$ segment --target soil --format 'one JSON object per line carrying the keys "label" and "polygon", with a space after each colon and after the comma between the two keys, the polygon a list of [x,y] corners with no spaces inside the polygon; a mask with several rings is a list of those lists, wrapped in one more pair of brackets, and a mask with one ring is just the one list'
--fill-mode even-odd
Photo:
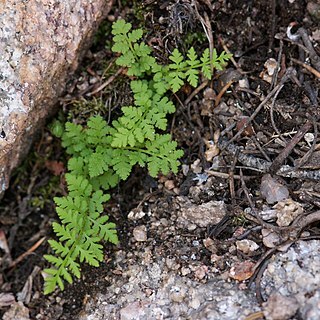
{"label": "soil", "polygon": [[[285,187],[295,205],[302,205],[305,215],[317,211],[320,207],[318,184],[320,164],[317,158],[319,150],[318,123],[320,112],[318,105],[319,75],[319,17],[309,2],[300,0],[284,1],[227,1],[188,1],[148,1],[140,2],[118,1],[100,31],[79,72],[69,83],[66,95],[61,100],[61,112],[58,117],[84,123],[89,115],[98,112],[116,117],[122,105],[130,104],[130,91],[124,77],[120,75],[105,88],[93,95],[97,104],[89,109],[83,99],[92,99],[91,93],[118,70],[109,46],[111,21],[121,16],[136,26],[143,26],[146,31],[146,41],[151,45],[158,60],[164,63],[168,61],[168,55],[176,46],[184,53],[191,45],[201,51],[209,45],[201,21],[210,21],[213,38],[209,39],[218,52],[229,50],[234,58],[225,71],[217,73],[214,79],[189,99],[195,89],[187,86],[171,98],[177,106],[177,112],[170,120],[169,130],[184,152],[181,162],[183,166],[178,174],[151,178],[145,169],[135,168],[129,179],[113,190],[111,199],[105,208],[117,225],[120,242],[119,246],[105,245],[105,263],[99,268],[83,266],[81,279],[66,287],[65,291],[46,296],[42,294],[43,279],[40,270],[48,266],[42,255],[48,252],[48,244],[41,239],[53,237],[50,224],[57,218],[52,199],[65,189],[63,177],[67,157],[57,138],[53,138],[48,128],[44,128],[28,157],[12,177],[11,184],[0,204],[0,240],[6,239],[10,252],[2,252],[0,263],[0,285],[2,293],[11,293],[16,297],[28,281],[30,297],[25,305],[29,309],[31,319],[76,319],[85,306],[88,295],[106,292],[117,269],[114,263],[116,252],[121,251],[134,254],[139,251],[132,241],[133,231],[138,222],[126,218],[131,210],[153,211],[155,217],[172,221],[178,210],[176,196],[183,196],[199,206],[210,201],[223,201],[228,212],[218,224],[192,229],[188,224],[183,228],[175,228],[187,250],[197,250],[192,243],[210,238],[216,247],[216,254],[222,257],[218,266],[221,273],[228,272],[228,263],[234,256],[240,261],[250,260],[255,263],[270,249],[262,239],[260,229],[269,227],[280,228],[275,222],[267,222],[256,215],[256,211],[269,210],[276,201],[266,202],[261,185],[261,178],[269,171],[275,179],[274,197],[280,196],[277,188]],[[167,233],[165,239],[155,230],[151,229],[147,237],[153,241],[152,255],[162,254],[177,258],[177,244],[173,243]],[[254,255],[248,255],[238,250],[229,251],[239,235],[245,235],[260,246]],[[293,21],[292,34],[302,29],[308,34],[315,56],[310,57],[310,48],[300,39],[298,43],[288,38],[287,29]],[[318,238],[317,217],[297,231],[294,241],[299,238],[302,230],[307,231],[309,237]],[[201,264],[212,264],[212,252],[207,248],[202,248],[198,260]],[[275,64],[274,75],[269,76],[265,66],[267,62]],[[245,130],[245,123],[262,103],[261,108]],[[152,219],[146,214],[138,223],[149,225]],[[221,153],[210,158],[209,154],[214,145]],[[284,165],[294,168],[294,174],[288,173]],[[9,309],[0,306],[0,316]],[[11,263],[28,251],[19,262]],[[300,49],[307,46],[307,52]],[[39,247],[32,248],[39,241]],[[297,132],[302,134],[298,140]],[[183,266],[187,263],[178,261]]]}

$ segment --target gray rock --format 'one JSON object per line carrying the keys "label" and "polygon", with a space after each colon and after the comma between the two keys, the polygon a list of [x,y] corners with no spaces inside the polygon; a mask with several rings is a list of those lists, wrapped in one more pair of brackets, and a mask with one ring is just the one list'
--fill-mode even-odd
{"label": "gray rock", "polygon": [[237,249],[241,251],[246,254],[252,253],[253,252],[259,248],[259,247],[254,241],[246,239],[241,240],[237,241],[236,240],[236,245]]}
{"label": "gray rock", "polygon": [[315,2],[310,1],[307,5],[307,10],[310,15],[318,22],[320,21],[320,4]]}
{"label": "gray rock", "polygon": [[133,229],[133,236],[136,241],[143,242],[147,240],[147,229],[145,225],[141,225],[136,227]]}
{"label": "gray rock", "polygon": [[0,123],[0,195],[7,188],[11,172],[28,150],[35,132],[39,129],[49,115],[53,113],[53,107],[64,90],[67,79],[77,68],[79,60],[90,43],[91,38],[99,23],[110,11],[113,0],[101,0],[89,1],[85,0],[47,1],[17,1],[9,0],[1,2],[0,17]]}
{"label": "gray rock", "polygon": [[298,310],[298,306],[297,301],[294,297],[287,297],[275,292],[269,298],[267,302],[263,304],[264,310],[264,315],[266,319],[267,320],[288,320],[295,315],[296,311]]}
{"label": "gray rock", "polygon": [[319,303],[320,299],[320,289],[317,289],[314,293],[314,295],[306,301],[305,305],[302,305],[300,308],[300,314],[302,315],[303,319],[314,320],[318,320],[320,317],[320,307]]}
{"label": "gray rock", "polygon": [[253,293],[239,290],[237,284],[232,282],[227,282],[217,276],[204,284],[186,277],[179,276],[176,272],[172,271],[167,272],[164,263],[158,262],[150,266],[139,263],[128,267],[130,268],[124,273],[122,278],[114,279],[106,294],[99,294],[86,305],[86,309],[78,320],[92,319],[96,320],[111,319],[135,320],[158,319],[231,320],[239,320],[244,319],[251,313],[260,310]]}
{"label": "gray rock", "polygon": [[[268,299],[276,292],[281,295],[290,299],[294,299],[298,308],[298,312],[301,318],[305,320],[311,320],[320,319],[320,309],[319,305],[320,291],[320,259],[319,252],[320,240],[311,240],[309,241],[299,241],[295,244],[285,253],[277,253],[273,260],[269,264],[262,278],[261,285],[262,291],[264,298]],[[286,307],[283,303],[281,308],[285,309]],[[273,315],[273,319],[280,319]]]}
{"label": "gray rock", "polygon": [[2,320],[30,320],[29,314],[29,310],[26,306],[25,308],[24,304],[20,301],[12,304],[9,310],[7,310],[3,316]]}
{"label": "gray rock", "polygon": [[276,202],[287,199],[289,195],[289,191],[288,188],[280,183],[274,178],[269,174],[265,174],[262,178],[260,188],[261,196],[266,199],[267,203],[270,204],[276,203]]}
{"label": "gray rock", "polygon": [[180,209],[178,212],[178,224],[182,225],[183,227],[187,225],[196,225],[200,227],[206,227],[209,225],[213,225],[218,224],[221,220],[226,214],[226,209],[225,205],[223,201],[211,201],[198,205],[199,204],[194,204],[186,197],[177,197],[177,201],[180,205]]}

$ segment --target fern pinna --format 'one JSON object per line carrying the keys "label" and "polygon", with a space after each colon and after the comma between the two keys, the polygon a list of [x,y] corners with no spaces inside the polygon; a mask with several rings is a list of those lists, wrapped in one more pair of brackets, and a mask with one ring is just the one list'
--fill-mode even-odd
{"label": "fern pinna", "polygon": [[176,48],[170,57],[171,63],[165,66],[159,65],[151,54],[151,49],[141,40],[143,33],[141,29],[131,31],[131,25],[123,20],[119,20],[113,24],[112,31],[115,43],[111,50],[120,54],[116,61],[119,66],[127,67],[127,74],[136,78],[130,82],[135,105],[122,107],[122,116],[115,120],[109,126],[102,116],[90,117],[86,127],[67,122],[64,129],[58,121],[52,130],[62,139],[62,145],[70,156],[68,163],[68,172],[65,176],[68,188],[68,195],[54,199],[60,222],[53,222],[53,228],[58,240],[48,240],[54,254],[43,256],[54,266],[44,270],[46,275],[44,293],[51,293],[58,286],[63,291],[65,281],[72,283],[74,277],[80,278],[80,263],[85,262],[96,267],[103,259],[103,247],[100,241],[107,241],[118,244],[116,226],[103,211],[103,205],[110,197],[107,191],[120,181],[127,179],[134,165],[146,166],[151,176],[155,176],[160,172],[166,174],[170,171],[177,172],[180,158],[184,153],[177,149],[177,143],[171,140],[171,135],[158,133],[167,129],[167,115],[175,112],[175,106],[164,94],[169,90],[177,92],[186,81],[193,86],[197,85],[200,71],[205,77],[211,79],[213,67],[221,70],[230,56],[222,51],[219,57],[214,49],[212,61],[207,48],[199,59],[193,47],[188,51],[186,60]]}

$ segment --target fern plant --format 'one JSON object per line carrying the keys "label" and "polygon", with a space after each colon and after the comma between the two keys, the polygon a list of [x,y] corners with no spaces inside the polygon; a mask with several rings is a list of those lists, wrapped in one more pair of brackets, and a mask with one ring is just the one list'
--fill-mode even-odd
{"label": "fern plant", "polygon": [[223,51],[219,56],[215,48],[213,51],[212,60],[210,60],[209,48],[205,49],[200,59],[192,46],[187,53],[187,59],[184,58],[177,48],[173,50],[172,55],[168,58],[173,62],[168,65],[164,66],[157,63],[154,57],[150,56],[151,50],[144,42],[138,42],[141,40],[143,33],[141,29],[131,31],[132,25],[123,20],[119,20],[113,24],[112,32],[114,36],[114,43],[112,50],[121,54],[116,63],[121,66],[128,67],[128,75],[133,76],[142,77],[146,74],[153,74],[154,89],[158,94],[162,95],[169,90],[176,92],[183,86],[186,80],[191,86],[196,87],[198,83],[199,73],[202,72],[205,77],[210,80],[212,77],[212,68],[222,70],[231,56]]}
{"label": "fern plant", "polygon": [[80,263],[84,262],[96,267],[103,259],[103,250],[102,241],[108,241],[117,245],[118,241],[115,224],[108,221],[109,217],[103,213],[103,205],[110,197],[107,191],[117,185],[119,181],[127,179],[134,165],[146,166],[151,176],[155,176],[160,172],[166,174],[170,171],[177,172],[180,158],[184,153],[177,149],[177,143],[171,140],[170,135],[158,133],[167,129],[167,115],[175,112],[175,106],[164,94],[169,90],[177,92],[186,81],[193,86],[197,85],[200,71],[208,79],[212,78],[211,68],[222,69],[231,56],[223,52],[219,55],[214,50],[212,61],[207,48],[199,59],[193,47],[189,49],[186,60],[176,48],[170,57],[171,63],[165,66],[158,64],[151,54],[151,49],[141,40],[143,33],[141,29],[131,30],[132,26],[123,20],[119,20],[113,24],[112,30],[114,43],[112,50],[120,54],[116,61],[118,65],[128,68],[127,74],[136,78],[130,82],[135,105],[122,107],[122,115],[109,125],[100,115],[89,118],[86,128],[67,121],[64,128],[57,120],[52,129],[55,134],[62,139],[62,145],[70,156],[68,163],[68,172],[65,177],[69,192],[67,196],[54,198],[60,222],[53,222],[53,228],[58,240],[48,240],[54,253],[43,256],[54,266],[45,270],[45,294],[51,293],[57,286],[63,291],[65,281],[72,283],[74,277],[80,278]]}

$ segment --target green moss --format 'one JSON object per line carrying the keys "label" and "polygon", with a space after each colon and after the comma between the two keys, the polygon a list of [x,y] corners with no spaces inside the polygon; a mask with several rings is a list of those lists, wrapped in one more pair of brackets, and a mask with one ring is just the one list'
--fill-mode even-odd
{"label": "green moss", "polygon": [[105,102],[101,98],[97,98],[93,97],[94,98],[88,99],[89,100],[83,98],[79,100],[74,100],[70,105],[68,109],[67,119],[68,121],[72,121],[73,119],[77,119],[82,122],[83,121],[85,121],[89,118],[94,115],[101,114],[106,114],[108,110],[107,109]]}

